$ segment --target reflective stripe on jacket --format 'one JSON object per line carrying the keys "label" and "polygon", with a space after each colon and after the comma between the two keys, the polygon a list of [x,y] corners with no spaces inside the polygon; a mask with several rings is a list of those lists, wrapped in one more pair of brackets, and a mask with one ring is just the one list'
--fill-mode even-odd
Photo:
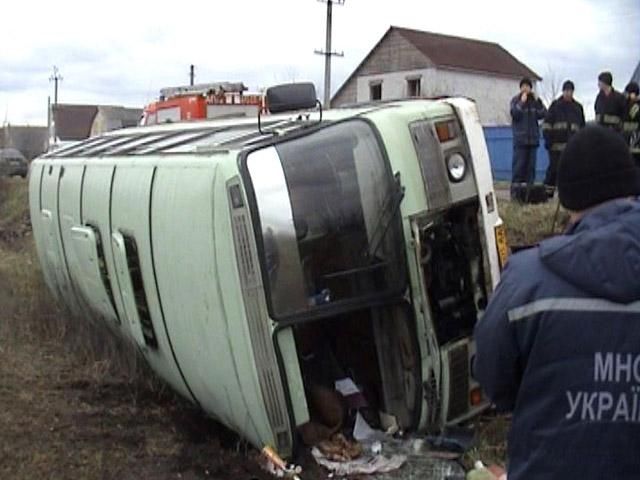
{"label": "reflective stripe on jacket", "polygon": [[581,104],[574,100],[565,100],[562,96],[551,103],[542,125],[542,130],[546,148],[550,150],[557,151],[563,150],[570,137],[581,128],[585,125],[585,121],[583,109]]}
{"label": "reflective stripe on jacket", "polygon": [[594,108],[595,108],[595,114],[596,122],[604,126],[618,130],[620,130],[622,121],[625,115],[626,105],[626,99],[622,94],[612,89],[612,90],[608,95],[601,91],[597,95]]}
{"label": "reflective stripe on jacket", "polygon": [[595,208],[566,234],[546,240],[537,247],[519,252],[510,258],[484,315],[476,325],[475,336],[477,346],[474,373],[487,394],[499,409],[515,412],[508,443],[509,480],[536,479],[636,479],[640,470],[640,359],[640,200],[614,200]]}
{"label": "reflective stripe on jacket", "polygon": [[622,126],[622,131],[624,136],[630,147],[630,152],[636,156],[640,156],[640,100],[637,100],[632,103],[628,102],[625,117]]}

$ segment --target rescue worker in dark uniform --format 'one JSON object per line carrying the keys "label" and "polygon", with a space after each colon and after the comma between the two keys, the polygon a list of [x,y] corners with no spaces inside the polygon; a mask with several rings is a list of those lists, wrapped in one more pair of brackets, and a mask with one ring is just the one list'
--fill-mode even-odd
{"label": "rescue worker in dark uniform", "polygon": [[612,76],[610,72],[604,71],[598,77],[598,82],[599,92],[596,98],[595,105],[595,119],[597,123],[606,127],[611,128],[619,132],[622,132],[622,120],[624,116],[626,107],[626,102],[624,96],[613,88],[612,83]]}
{"label": "rescue worker in dark uniform", "polygon": [[475,326],[476,354],[472,372],[498,409],[514,412],[508,440],[508,480],[538,479],[551,480],[636,480],[640,472],[640,264],[640,174],[621,135],[596,124],[582,129],[571,138],[562,156],[558,170],[558,191],[560,202],[569,212],[571,223],[565,234],[546,239],[536,247],[520,251],[510,257],[484,314]]}
{"label": "rescue worker in dark uniform", "polygon": [[513,141],[511,200],[523,200],[526,193],[535,180],[536,155],[539,144],[539,120],[543,119],[546,113],[546,109],[541,101],[532,90],[532,81],[525,77],[520,82],[520,93],[513,98],[510,103],[510,112],[512,119]]}
{"label": "rescue worker in dark uniform", "polygon": [[572,81],[566,80],[562,87],[562,96],[552,102],[545,117],[542,127],[542,131],[549,157],[549,163],[544,182],[549,197],[553,197],[555,191],[557,170],[560,157],[565,148],[569,138],[585,125],[585,119],[582,105],[573,98],[575,87]]}
{"label": "rescue worker in dark uniform", "polygon": [[630,82],[625,89],[625,96],[627,100],[625,115],[623,119],[623,133],[630,147],[631,154],[635,161],[637,166],[640,167],[640,86],[635,82]]}

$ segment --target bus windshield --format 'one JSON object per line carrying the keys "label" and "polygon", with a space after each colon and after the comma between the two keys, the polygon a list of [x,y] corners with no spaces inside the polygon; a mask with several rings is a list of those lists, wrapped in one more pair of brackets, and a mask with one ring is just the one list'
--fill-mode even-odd
{"label": "bus windshield", "polygon": [[261,253],[262,268],[268,278],[267,295],[273,317],[280,318],[339,303],[352,305],[383,293],[399,292],[404,285],[404,268],[400,219],[398,215],[399,189],[387,164],[372,127],[359,119],[328,126],[306,136],[283,142],[250,154],[246,160],[259,212],[262,246]]}

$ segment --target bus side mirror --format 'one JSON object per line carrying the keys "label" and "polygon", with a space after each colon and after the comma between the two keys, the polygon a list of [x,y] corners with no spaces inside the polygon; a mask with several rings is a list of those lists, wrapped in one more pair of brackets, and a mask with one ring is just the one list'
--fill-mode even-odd
{"label": "bus side mirror", "polygon": [[293,111],[312,109],[316,108],[318,102],[314,84],[309,81],[304,83],[283,84],[268,88],[266,92],[266,99],[267,107],[270,113],[279,113]]}

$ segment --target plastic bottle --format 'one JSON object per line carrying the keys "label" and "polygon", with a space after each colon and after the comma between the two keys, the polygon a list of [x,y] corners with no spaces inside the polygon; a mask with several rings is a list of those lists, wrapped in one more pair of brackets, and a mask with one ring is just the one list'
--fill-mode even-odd
{"label": "plastic bottle", "polygon": [[476,461],[474,465],[474,469],[468,472],[466,476],[466,480],[496,480],[495,475],[488,470],[481,461]]}

